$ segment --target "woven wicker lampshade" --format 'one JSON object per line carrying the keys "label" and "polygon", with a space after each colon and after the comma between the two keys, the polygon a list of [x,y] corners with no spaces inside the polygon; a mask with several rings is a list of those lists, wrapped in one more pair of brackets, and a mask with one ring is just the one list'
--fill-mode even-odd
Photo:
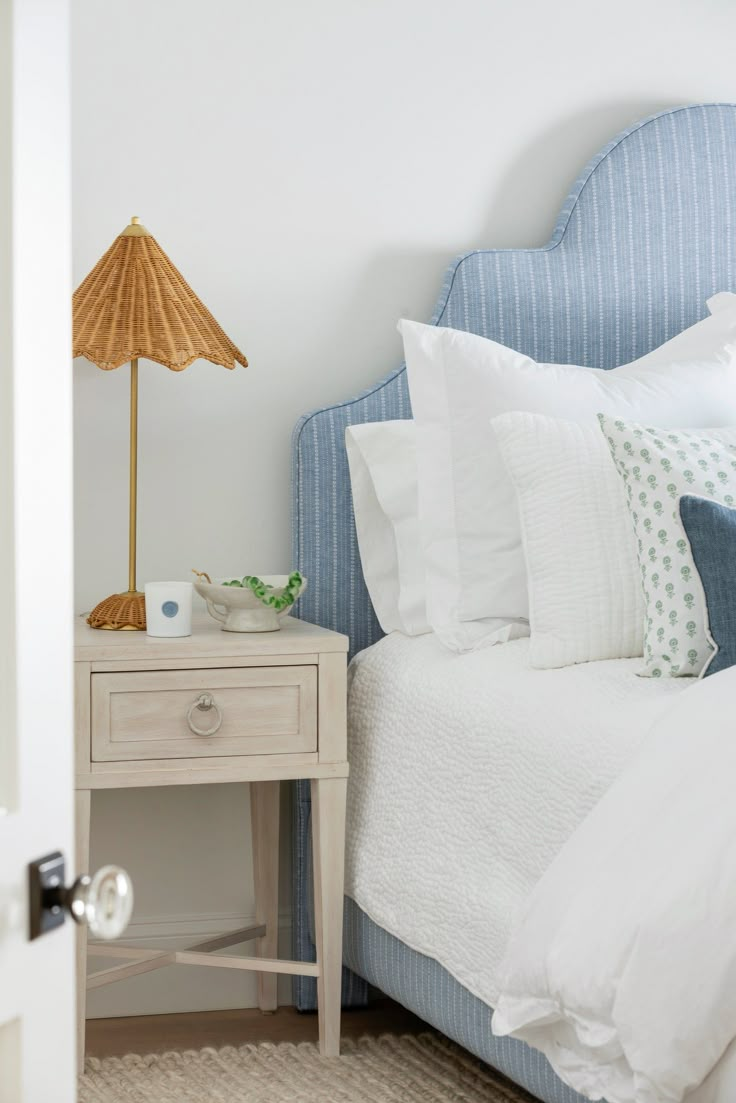
{"label": "woven wicker lampshade", "polygon": [[91,613],[87,622],[95,628],[138,630],[145,629],[145,598],[136,588],[138,358],[150,359],[178,372],[200,357],[232,370],[237,362],[247,367],[247,359],[232,342],[144,226],[134,217],[78,288],[73,297],[73,356],[83,356],[104,370],[111,370],[131,361],[130,444],[129,575],[128,591],[105,598]]}

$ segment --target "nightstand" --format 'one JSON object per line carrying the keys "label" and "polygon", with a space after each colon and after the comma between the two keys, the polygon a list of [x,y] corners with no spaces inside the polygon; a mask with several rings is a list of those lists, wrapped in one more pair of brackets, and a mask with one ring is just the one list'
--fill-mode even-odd
{"label": "nightstand", "polygon": [[[227,633],[207,616],[195,620],[192,637],[160,639],[138,632],[93,630],[80,617],[75,634],[75,688],[77,871],[88,867],[91,795],[94,789],[249,782],[257,924],[179,951],[142,950],[117,941],[90,947],[90,953],[122,962],[86,975],[87,941],[85,928],[78,929],[77,958],[78,1006],[78,1046],[83,1065],[87,989],[174,964],[253,970],[258,973],[258,1006],[264,1011],[276,1010],[278,973],[317,977],[320,1052],[327,1057],[339,1055],[344,865],[345,807],[348,769],[346,747],[346,637],[287,616],[278,632],[251,634]],[[277,959],[279,782],[288,779],[311,779],[317,963]],[[214,951],[252,940],[255,944],[255,957],[214,955]]]}

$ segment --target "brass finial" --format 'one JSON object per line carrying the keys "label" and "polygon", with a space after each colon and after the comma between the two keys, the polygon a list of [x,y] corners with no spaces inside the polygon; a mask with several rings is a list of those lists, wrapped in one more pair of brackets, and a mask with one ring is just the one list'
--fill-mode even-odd
{"label": "brass finial", "polygon": [[132,216],[130,223],[123,232],[122,236],[151,236],[148,230],[142,225],[138,216]]}

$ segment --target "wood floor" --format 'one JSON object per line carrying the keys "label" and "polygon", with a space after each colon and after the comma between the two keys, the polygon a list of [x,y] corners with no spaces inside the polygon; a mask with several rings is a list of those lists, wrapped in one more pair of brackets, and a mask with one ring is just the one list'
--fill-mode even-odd
{"label": "wood floor", "polygon": [[[317,1041],[317,1014],[300,1014],[291,1007],[283,1007],[271,1014],[264,1014],[255,1009],[89,1020],[87,1024],[87,1055],[95,1057],[120,1056],[132,1053],[142,1054],[269,1041],[278,1042]],[[344,1011],[342,1018],[342,1036],[357,1037],[367,1034],[376,1036],[385,1033],[418,1033],[432,1028],[392,1000],[380,1000],[366,1008]]]}

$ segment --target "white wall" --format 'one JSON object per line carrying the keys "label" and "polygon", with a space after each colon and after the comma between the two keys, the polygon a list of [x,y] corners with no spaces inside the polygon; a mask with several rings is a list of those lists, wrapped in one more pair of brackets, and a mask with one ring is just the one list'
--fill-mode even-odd
{"label": "white wall", "polygon": [[[141,374],[139,579],[187,578],[192,567],[219,574],[286,570],[289,566],[289,435],[299,413],[358,391],[401,359],[395,323],[400,314],[427,319],[450,257],[471,247],[540,245],[547,239],[569,184],[585,161],[620,128],[659,108],[683,102],[734,98],[732,73],[736,12],[727,0],[622,0],[608,5],[572,0],[453,0],[207,0],[74,0],[74,279],[78,283],[134,213],[140,216],[251,362],[247,372],[198,363],[179,375],[145,362]],[[242,857],[248,822],[246,794],[237,787],[194,791],[99,794],[94,812],[93,864],[115,857],[135,873],[139,900],[137,936],[187,935],[250,913],[249,864]],[[127,449],[127,370],[106,374],[81,360],[76,366],[77,607],[81,611],[126,583]],[[108,991],[91,1008],[107,1012],[236,1004],[243,998],[243,981],[181,969],[182,978],[141,977]]]}

